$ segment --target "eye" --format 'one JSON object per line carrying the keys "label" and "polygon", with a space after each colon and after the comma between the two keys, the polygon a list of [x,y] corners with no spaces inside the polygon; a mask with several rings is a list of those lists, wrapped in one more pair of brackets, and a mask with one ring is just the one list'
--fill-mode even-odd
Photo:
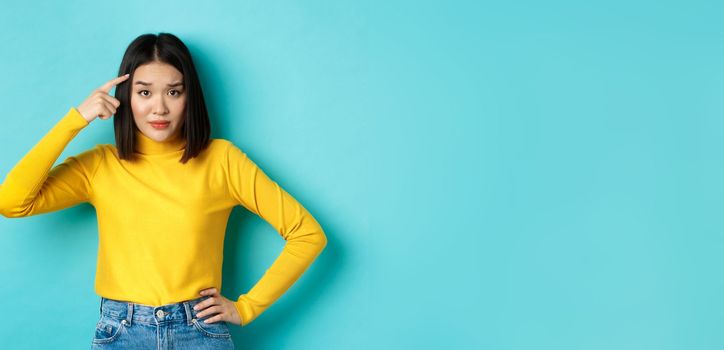
{"label": "eye", "polygon": [[178,90],[172,89],[174,90],[170,90],[170,91],[175,92],[177,93],[173,96],[177,96],[181,94],[182,94],[182,92]]}
{"label": "eye", "polygon": [[140,94],[138,95],[146,96],[148,95],[143,95],[144,92],[150,92],[147,90],[142,90],[138,92]]}

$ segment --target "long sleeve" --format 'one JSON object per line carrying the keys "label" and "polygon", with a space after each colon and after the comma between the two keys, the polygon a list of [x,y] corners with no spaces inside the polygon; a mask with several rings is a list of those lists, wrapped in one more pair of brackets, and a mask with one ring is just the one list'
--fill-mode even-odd
{"label": "long sleeve", "polygon": [[97,152],[97,147],[67,158],[64,162],[50,169],[68,144],[89,122],[72,106],[63,118],[24,156],[6,176],[4,181],[0,188],[0,214],[9,218],[14,218],[35,215],[70,207],[89,200],[91,193],[91,186],[92,174],[100,163],[101,152]]}
{"label": "long sleeve", "polygon": [[240,296],[234,303],[241,318],[242,327],[247,325],[274,303],[307,269],[326,246],[327,240],[322,228],[312,215],[298,202],[275,182],[270,179],[246,154],[234,145],[230,143],[227,156],[228,185],[232,196],[244,207],[262,218],[275,228],[286,242],[281,253],[271,266],[249,292]]}

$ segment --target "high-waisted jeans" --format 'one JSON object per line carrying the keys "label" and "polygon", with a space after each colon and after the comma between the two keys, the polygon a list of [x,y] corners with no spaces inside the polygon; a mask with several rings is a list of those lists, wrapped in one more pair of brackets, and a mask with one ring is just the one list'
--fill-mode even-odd
{"label": "high-waisted jeans", "polygon": [[151,349],[155,350],[168,349],[234,349],[234,344],[231,337],[227,323],[223,321],[208,323],[202,322],[215,314],[207,315],[202,319],[196,318],[196,311],[192,307],[210,296],[203,296],[198,298],[181,302],[157,307],[101,297],[100,318],[96,325],[95,334],[92,344],[92,349]]}

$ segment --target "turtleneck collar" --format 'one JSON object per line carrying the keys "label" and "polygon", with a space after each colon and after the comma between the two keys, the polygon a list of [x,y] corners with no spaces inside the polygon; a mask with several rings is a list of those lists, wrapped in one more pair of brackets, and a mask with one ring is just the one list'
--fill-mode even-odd
{"label": "turtleneck collar", "polygon": [[149,155],[172,153],[184,149],[186,145],[185,139],[178,133],[175,138],[159,142],[148,137],[139,130],[135,128],[135,141],[134,150],[140,154]]}

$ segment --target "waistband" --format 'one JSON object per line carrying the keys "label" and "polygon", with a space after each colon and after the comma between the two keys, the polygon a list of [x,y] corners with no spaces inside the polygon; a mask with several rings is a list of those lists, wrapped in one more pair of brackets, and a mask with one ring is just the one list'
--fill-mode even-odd
{"label": "waistband", "polygon": [[100,310],[100,314],[117,319],[125,319],[127,324],[130,325],[134,322],[156,325],[157,324],[180,322],[185,322],[190,326],[196,319],[197,311],[192,307],[211,296],[203,296],[191,300],[154,307],[149,305],[140,304],[101,297]]}

